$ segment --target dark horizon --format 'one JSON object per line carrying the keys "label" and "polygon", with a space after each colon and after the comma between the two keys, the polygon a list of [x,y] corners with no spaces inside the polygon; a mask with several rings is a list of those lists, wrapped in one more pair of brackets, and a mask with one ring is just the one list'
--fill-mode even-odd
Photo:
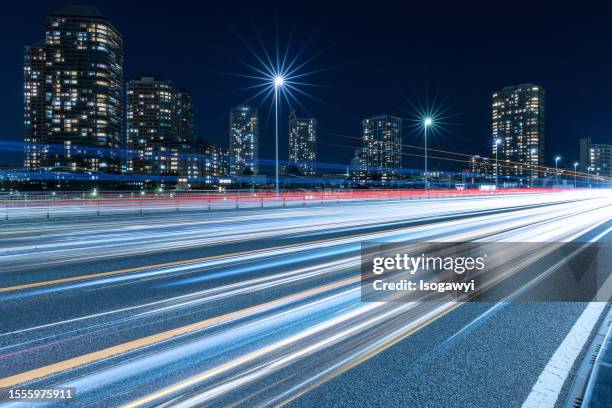
{"label": "dark horizon", "polygon": [[[491,129],[490,94],[512,84],[531,83],[542,86],[546,92],[546,165],[558,154],[564,158],[559,166],[568,167],[578,159],[578,139],[591,136],[595,142],[612,142],[612,82],[609,77],[612,64],[606,41],[612,33],[606,23],[612,15],[608,6],[595,14],[586,7],[533,5],[506,7],[474,3],[468,7],[449,4],[445,7],[382,5],[375,10],[357,5],[298,2],[289,5],[273,2],[243,7],[239,13],[230,5],[181,2],[170,10],[161,2],[147,2],[147,7],[113,1],[90,1],[82,3],[95,5],[124,36],[125,82],[143,73],[157,74],[192,93],[197,134],[215,144],[228,146],[228,118],[230,109],[248,100],[257,90],[243,90],[257,82],[230,74],[255,74],[238,60],[254,65],[258,63],[241,39],[262,55],[259,37],[270,53],[274,51],[276,31],[282,51],[291,36],[290,57],[304,46],[299,63],[315,57],[302,72],[321,70],[303,79],[317,86],[301,87],[315,98],[299,97],[302,106],[281,105],[281,160],[287,157],[287,117],[291,108],[297,109],[299,116],[315,116],[319,122],[318,161],[342,164],[349,162],[360,141],[343,136],[361,137],[361,119],[386,112],[413,121],[416,109],[428,104],[445,112],[445,124],[430,142],[430,148],[490,156]],[[44,39],[44,17],[69,4],[60,0],[5,6],[5,31],[0,43],[6,54],[0,77],[6,94],[0,105],[3,116],[2,141],[23,141],[23,48]],[[269,100],[263,104],[261,99],[252,102],[261,112],[261,158],[273,157],[273,114]],[[0,163],[20,167],[24,156],[0,150]],[[421,145],[420,133],[404,125],[404,144]],[[402,166],[420,168],[420,160],[406,156]]]}

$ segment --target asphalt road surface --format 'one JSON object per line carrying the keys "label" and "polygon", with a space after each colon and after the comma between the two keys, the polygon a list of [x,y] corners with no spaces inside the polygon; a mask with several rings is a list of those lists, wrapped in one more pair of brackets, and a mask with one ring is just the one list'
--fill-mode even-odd
{"label": "asphalt road surface", "polygon": [[[364,241],[394,242],[415,241],[587,242],[612,240],[612,192],[596,191],[425,200],[348,203],[333,205],[210,212],[133,214],[75,219],[5,221],[0,226],[0,388],[76,387],[77,399],[68,406],[269,406],[285,404],[302,407],[355,406],[486,407],[555,406],[561,404],[582,345],[607,307],[607,303],[569,302],[360,302],[360,243]],[[0,406],[23,406],[27,403],[3,401]],[[561,352],[564,368],[555,362]],[[549,375],[551,365],[562,371]],[[517,291],[538,289],[517,287]]]}

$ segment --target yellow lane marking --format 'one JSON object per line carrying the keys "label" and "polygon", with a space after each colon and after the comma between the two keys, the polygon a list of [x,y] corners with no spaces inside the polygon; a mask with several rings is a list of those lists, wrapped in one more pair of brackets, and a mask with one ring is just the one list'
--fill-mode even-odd
{"label": "yellow lane marking", "polygon": [[[10,292],[14,291],[39,287],[99,278],[152,269],[182,265],[210,260],[227,258],[251,254],[294,248],[306,245],[310,246],[325,242],[332,242],[349,239],[354,239],[371,235],[371,233],[357,233],[347,237],[330,238],[311,241],[306,244],[293,244],[258,250],[245,251],[228,254],[184,260],[138,267],[119,270],[57,279],[53,280],[37,282],[7,287],[0,287],[0,293]],[[406,226],[388,229],[386,233],[391,233],[397,231],[405,230]],[[407,228],[420,227],[420,225]]]}
{"label": "yellow lane marking", "polygon": [[[305,244],[292,244],[265,249],[239,252],[228,254],[212,256],[158,264],[125,269],[113,271],[51,280],[0,288],[0,293],[10,292],[25,289],[29,289],[43,286],[74,282],[83,280],[87,280],[153,269],[190,264],[210,260],[219,259],[223,259],[250,254],[256,254],[264,252],[275,251],[303,246],[310,246],[325,242],[332,242],[369,236],[372,233],[362,233],[352,235],[348,237],[343,237],[315,240]],[[404,230],[407,228],[404,226],[387,230],[387,233]],[[419,228],[419,225],[409,228]],[[549,222],[549,219],[542,222]],[[515,211],[520,211],[523,209],[519,209]],[[456,220],[449,222],[457,222]],[[487,217],[487,214],[482,215]]]}
{"label": "yellow lane marking", "polygon": [[[112,271],[51,280],[0,288],[0,293],[10,292],[19,290],[28,289],[44,286],[60,284],[111,276],[142,271],[152,269],[190,264],[210,260],[227,258],[245,255],[293,248],[303,246],[310,246],[325,242],[332,242],[369,236],[373,233],[359,233],[346,237],[330,238],[311,241],[306,244],[292,244],[265,249],[239,252],[229,254],[204,257],[145,266]],[[388,229],[386,233],[391,233],[397,231],[405,230],[406,226]],[[408,229],[422,227],[422,225],[408,226]],[[486,213],[481,216],[488,216]]]}
{"label": "yellow lane marking", "polygon": [[226,322],[244,317],[250,314],[297,300],[313,296],[323,292],[350,285],[359,281],[361,276],[355,276],[334,283],[300,292],[280,298],[276,300],[250,307],[195,323],[117,345],[101,350],[32,370],[5,378],[0,379],[0,388],[9,387],[91,363],[140,348],[148,346]]}
{"label": "yellow lane marking", "polygon": [[[31,283],[0,288],[0,293],[33,288],[50,285],[73,282],[83,280],[88,280],[128,273],[136,272],[163,267],[174,266],[186,264],[201,261],[213,259],[222,256],[217,256],[215,257],[211,257],[197,258],[188,260],[171,262],[154,265],[144,266],[118,270],[71,277]],[[232,256],[233,254],[227,255]]]}
{"label": "yellow lane marking", "polygon": [[19,230],[9,231],[5,231],[1,233],[0,232],[0,237],[3,237],[15,235],[22,235],[30,233],[34,233],[59,230],[67,229],[65,228],[52,228],[46,229],[48,228],[44,228],[42,229]]}
{"label": "yellow lane marking", "polygon": [[[51,285],[74,282],[84,280],[88,280],[105,277],[154,269],[183,265],[211,260],[229,258],[249,254],[261,253],[264,250],[257,250],[253,251],[246,251],[191,259],[143,266],[118,270],[77,276],[37,282],[6,287],[0,287],[0,293]],[[288,247],[277,247],[272,249],[283,249]]]}
{"label": "yellow lane marking", "polygon": [[446,315],[464,303],[457,302],[439,314],[417,324],[390,341],[379,345],[348,364],[335,371],[332,376],[320,380],[303,389],[298,393],[277,404],[276,407],[284,406],[328,381],[346,372],[356,366],[384,351],[390,347],[402,341],[408,337],[421,330],[430,324]]}
{"label": "yellow lane marking", "polygon": [[[44,286],[60,284],[111,276],[148,270],[182,265],[217,259],[222,259],[251,254],[274,251],[299,247],[304,245],[311,246],[323,242],[332,242],[347,239],[345,236],[341,238],[321,239],[322,240],[312,241],[306,244],[293,244],[258,250],[245,251],[192,259],[144,266],[113,271],[57,279],[37,282],[6,287],[0,287],[0,293],[10,292],[19,290],[28,289]],[[368,233],[352,235],[352,238],[368,235]],[[398,230],[403,228],[396,228]]]}
{"label": "yellow lane marking", "polygon": [[[158,391],[123,405],[122,408],[136,408],[150,403],[160,398],[166,397],[174,392],[179,391],[203,381],[246,362],[252,361],[253,359],[284,346],[288,344],[297,338],[303,338],[304,334],[299,334],[284,340],[279,343],[275,343],[232,360],[218,367],[213,368]],[[402,334],[400,339],[395,339],[390,343],[394,344],[431,323],[455,308],[458,305],[451,305],[450,307],[439,314],[431,317],[415,325]],[[350,366],[352,367],[367,359],[363,358],[353,362]],[[367,358],[385,349],[384,345],[378,347],[379,350],[371,354]]]}

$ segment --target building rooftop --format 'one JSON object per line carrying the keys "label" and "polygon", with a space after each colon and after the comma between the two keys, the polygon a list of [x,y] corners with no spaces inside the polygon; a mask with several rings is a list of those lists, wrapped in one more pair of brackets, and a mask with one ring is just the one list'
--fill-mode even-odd
{"label": "building rooftop", "polygon": [[531,88],[537,88],[541,89],[542,88],[538,85],[537,85],[530,83],[525,83],[523,84],[515,85],[511,86],[507,86],[503,88],[503,91],[508,91],[520,89]]}
{"label": "building rooftop", "polygon": [[129,82],[132,82],[134,81],[139,82],[170,82],[166,80],[161,76],[156,74],[142,74],[137,77],[138,78]]}
{"label": "building rooftop", "polygon": [[105,18],[101,11],[97,7],[88,5],[70,5],[57,10],[50,15],[55,16],[65,16],[86,17],[101,18]]}

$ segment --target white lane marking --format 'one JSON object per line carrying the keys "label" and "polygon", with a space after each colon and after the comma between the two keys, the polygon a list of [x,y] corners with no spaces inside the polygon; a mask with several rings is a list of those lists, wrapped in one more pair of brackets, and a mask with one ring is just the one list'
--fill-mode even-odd
{"label": "white lane marking", "polygon": [[[605,302],[590,302],[544,368],[522,406],[524,408],[553,408],[557,402],[560,392],[575,361],[582,350],[593,329],[608,304]],[[595,237],[590,241],[597,241],[612,231],[612,226]]]}
{"label": "white lane marking", "polygon": [[564,383],[574,363],[584,346],[592,330],[606,306],[606,302],[592,302],[587,306],[566,337],[551,358],[538,378],[529,395],[522,405],[523,408],[553,408],[555,405]]}

